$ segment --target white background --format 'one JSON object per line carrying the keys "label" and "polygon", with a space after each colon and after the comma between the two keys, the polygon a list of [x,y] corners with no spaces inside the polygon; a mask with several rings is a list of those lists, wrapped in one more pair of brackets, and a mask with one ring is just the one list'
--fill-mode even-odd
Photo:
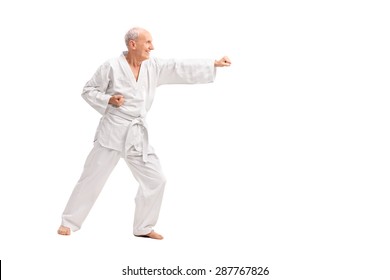
{"label": "white background", "polygon": [[[149,268],[174,267],[214,269],[218,266],[268,266],[271,274],[261,277],[242,275],[241,279],[389,279],[389,231],[390,109],[389,85],[390,63],[390,10],[385,1],[204,1],[118,1],[1,1],[0,8],[1,50],[0,54],[1,108],[0,255],[3,279],[155,279],[151,277],[121,276],[123,268],[144,266]],[[81,89],[100,64],[124,50],[123,36],[131,26],[143,26],[153,34],[155,48],[154,55],[165,58],[219,58],[227,54],[232,60],[232,67],[218,69],[215,83],[204,85],[172,85],[159,88],[148,119],[151,141],[159,155],[168,180],[161,213],[156,229],[166,237],[163,242],[132,237],[134,199],[137,185],[124,163],[118,164],[81,230],[66,238],[56,234],[62,212],[90,150],[99,115],[80,98]],[[217,276],[183,277],[177,279],[213,279]]]}

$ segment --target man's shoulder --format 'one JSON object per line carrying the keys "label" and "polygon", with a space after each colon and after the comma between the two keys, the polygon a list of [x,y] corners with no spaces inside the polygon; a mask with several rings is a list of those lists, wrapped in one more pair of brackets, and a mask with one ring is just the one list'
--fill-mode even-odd
{"label": "man's shoulder", "polygon": [[150,67],[159,68],[163,65],[170,60],[160,58],[158,57],[151,57],[145,61],[145,64]]}
{"label": "man's shoulder", "polygon": [[150,56],[152,57],[148,57],[150,58],[144,61],[146,65],[147,64],[150,65],[154,65],[158,64],[158,61],[159,59],[155,57]]}

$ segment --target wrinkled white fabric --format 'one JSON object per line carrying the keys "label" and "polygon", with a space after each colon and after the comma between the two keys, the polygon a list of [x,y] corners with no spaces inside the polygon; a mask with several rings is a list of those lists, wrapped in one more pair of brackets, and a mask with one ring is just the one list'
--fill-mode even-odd
{"label": "wrinkled white fabric", "polygon": [[[146,132],[146,116],[152,105],[155,93],[156,87],[166,84],[183,84],[206,83],[213,82],[215,77],[215,72],[214,61],[210,59],[202,59],[180,60],[151,58],[142,62],[137,82],[125,57],[126,52],[123,52],[121,56],[107,61],[98,69],[92,78],[85,86],[82,95],[85,100],[95,109],[103,115],[96,132],[95,140],[105,147],[121,151],[126,140],[133,141],[133,139],[127,137],[129,125],[129,120],[140,119],[143,128],[137,130]],[[115,107],[108,104],[109,97],[115,94],[120,94],[124,96],[125,102],[121,107]],[[151,147],[146,147],[152,151],[145,151],[145,153],[153,152]],[[133,135],[136,138],[141,136]]]}
{"label": "wrinkled white fabric", "polygon": [[[210,59],[180,60],[151,58],[142,62],[138,78],[136,80],[125,58],[127,52],[123,52],[119,57],[109,60],[99,67],[93,76],[84,87],[82,97],[95,109],[102,115],[96,133],[94,146],[86,161],[83,172],[70,197],[62,217],[62,225],[69,227],[74,231],[79,229],[99,195],[104,185],[120,157],[123,157],[139,184],[136,200],[136,206],[134,220],[134,235],[143,235],[149,233],[157,222],[166,180],[162,172],[159,160],[149,142],[146,120],[146,116],[153,102],[156,87],[165,84],[188,84],[213,82],[215,77],[214,61]],[[115,94],[122,94],[125,100],[123,106],[117,107],[108,104],[110,97]]]}
{"label": "wrinkled white fabric", "polygon": [[[103,147],[99,143],[95,143],[94,147],[87,158],[83,172],[71,195],[67,205],[62,216],[62,225],[68,227],[73,231],[79,230],[98,197],[112,171],[122,156],[121,152]],[[166,180],[163,174],[158,157],[154,154],[150,154],[147,163],[139,156],[126,156],[124,158],[139,186],[137,194],[135,199],[136,207],[134,215],[133,230],[133,235],[144,235],[150,233],[157,222],[161,205]]]}

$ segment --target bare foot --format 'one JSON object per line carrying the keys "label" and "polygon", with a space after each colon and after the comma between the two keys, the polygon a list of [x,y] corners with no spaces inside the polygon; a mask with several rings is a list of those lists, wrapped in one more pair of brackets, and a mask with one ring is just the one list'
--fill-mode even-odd
{"label": "bare foot", "polygon": [[152,238],[150,239],[162,240],[163,238],[163,236],[159,234],[154,231],[151,231],[151,232],[145,235],[134,235],[137,237]]}
{"label": "bare foot", "polygon": [[58,234],[63,235],[70,235],[71,233],[71,232],[70,228],[66,227],[61,225],[57,231]]}

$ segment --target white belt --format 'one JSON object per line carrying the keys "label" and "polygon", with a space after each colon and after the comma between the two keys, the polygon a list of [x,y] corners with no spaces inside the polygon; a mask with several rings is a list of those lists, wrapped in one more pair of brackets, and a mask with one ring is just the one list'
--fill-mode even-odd
{"label": "white belt", "polygon": [[130,153],[130,149],[134,146],[134,149],[142,154],[143,161],[146,162],[148,161],[148,152],[149,146],[147,126],[144,118],[139,117],[135,118],[131,116],[118,112],[110,113],[114,115],[130,121],[130,124],[127,131],[125,142],[125,154],[127,157]]}
{"label": "white belt", "polygon": [[146,124],[143,118],[136,118],[131,121],[130,128],[129,126],[128,130],[125,142],[125,153],[127,156],[132,146],[137,151],[142,153],[142,157],[144,162],[148,162],[148,149],[149,145],[148,138],[148,133]]}

